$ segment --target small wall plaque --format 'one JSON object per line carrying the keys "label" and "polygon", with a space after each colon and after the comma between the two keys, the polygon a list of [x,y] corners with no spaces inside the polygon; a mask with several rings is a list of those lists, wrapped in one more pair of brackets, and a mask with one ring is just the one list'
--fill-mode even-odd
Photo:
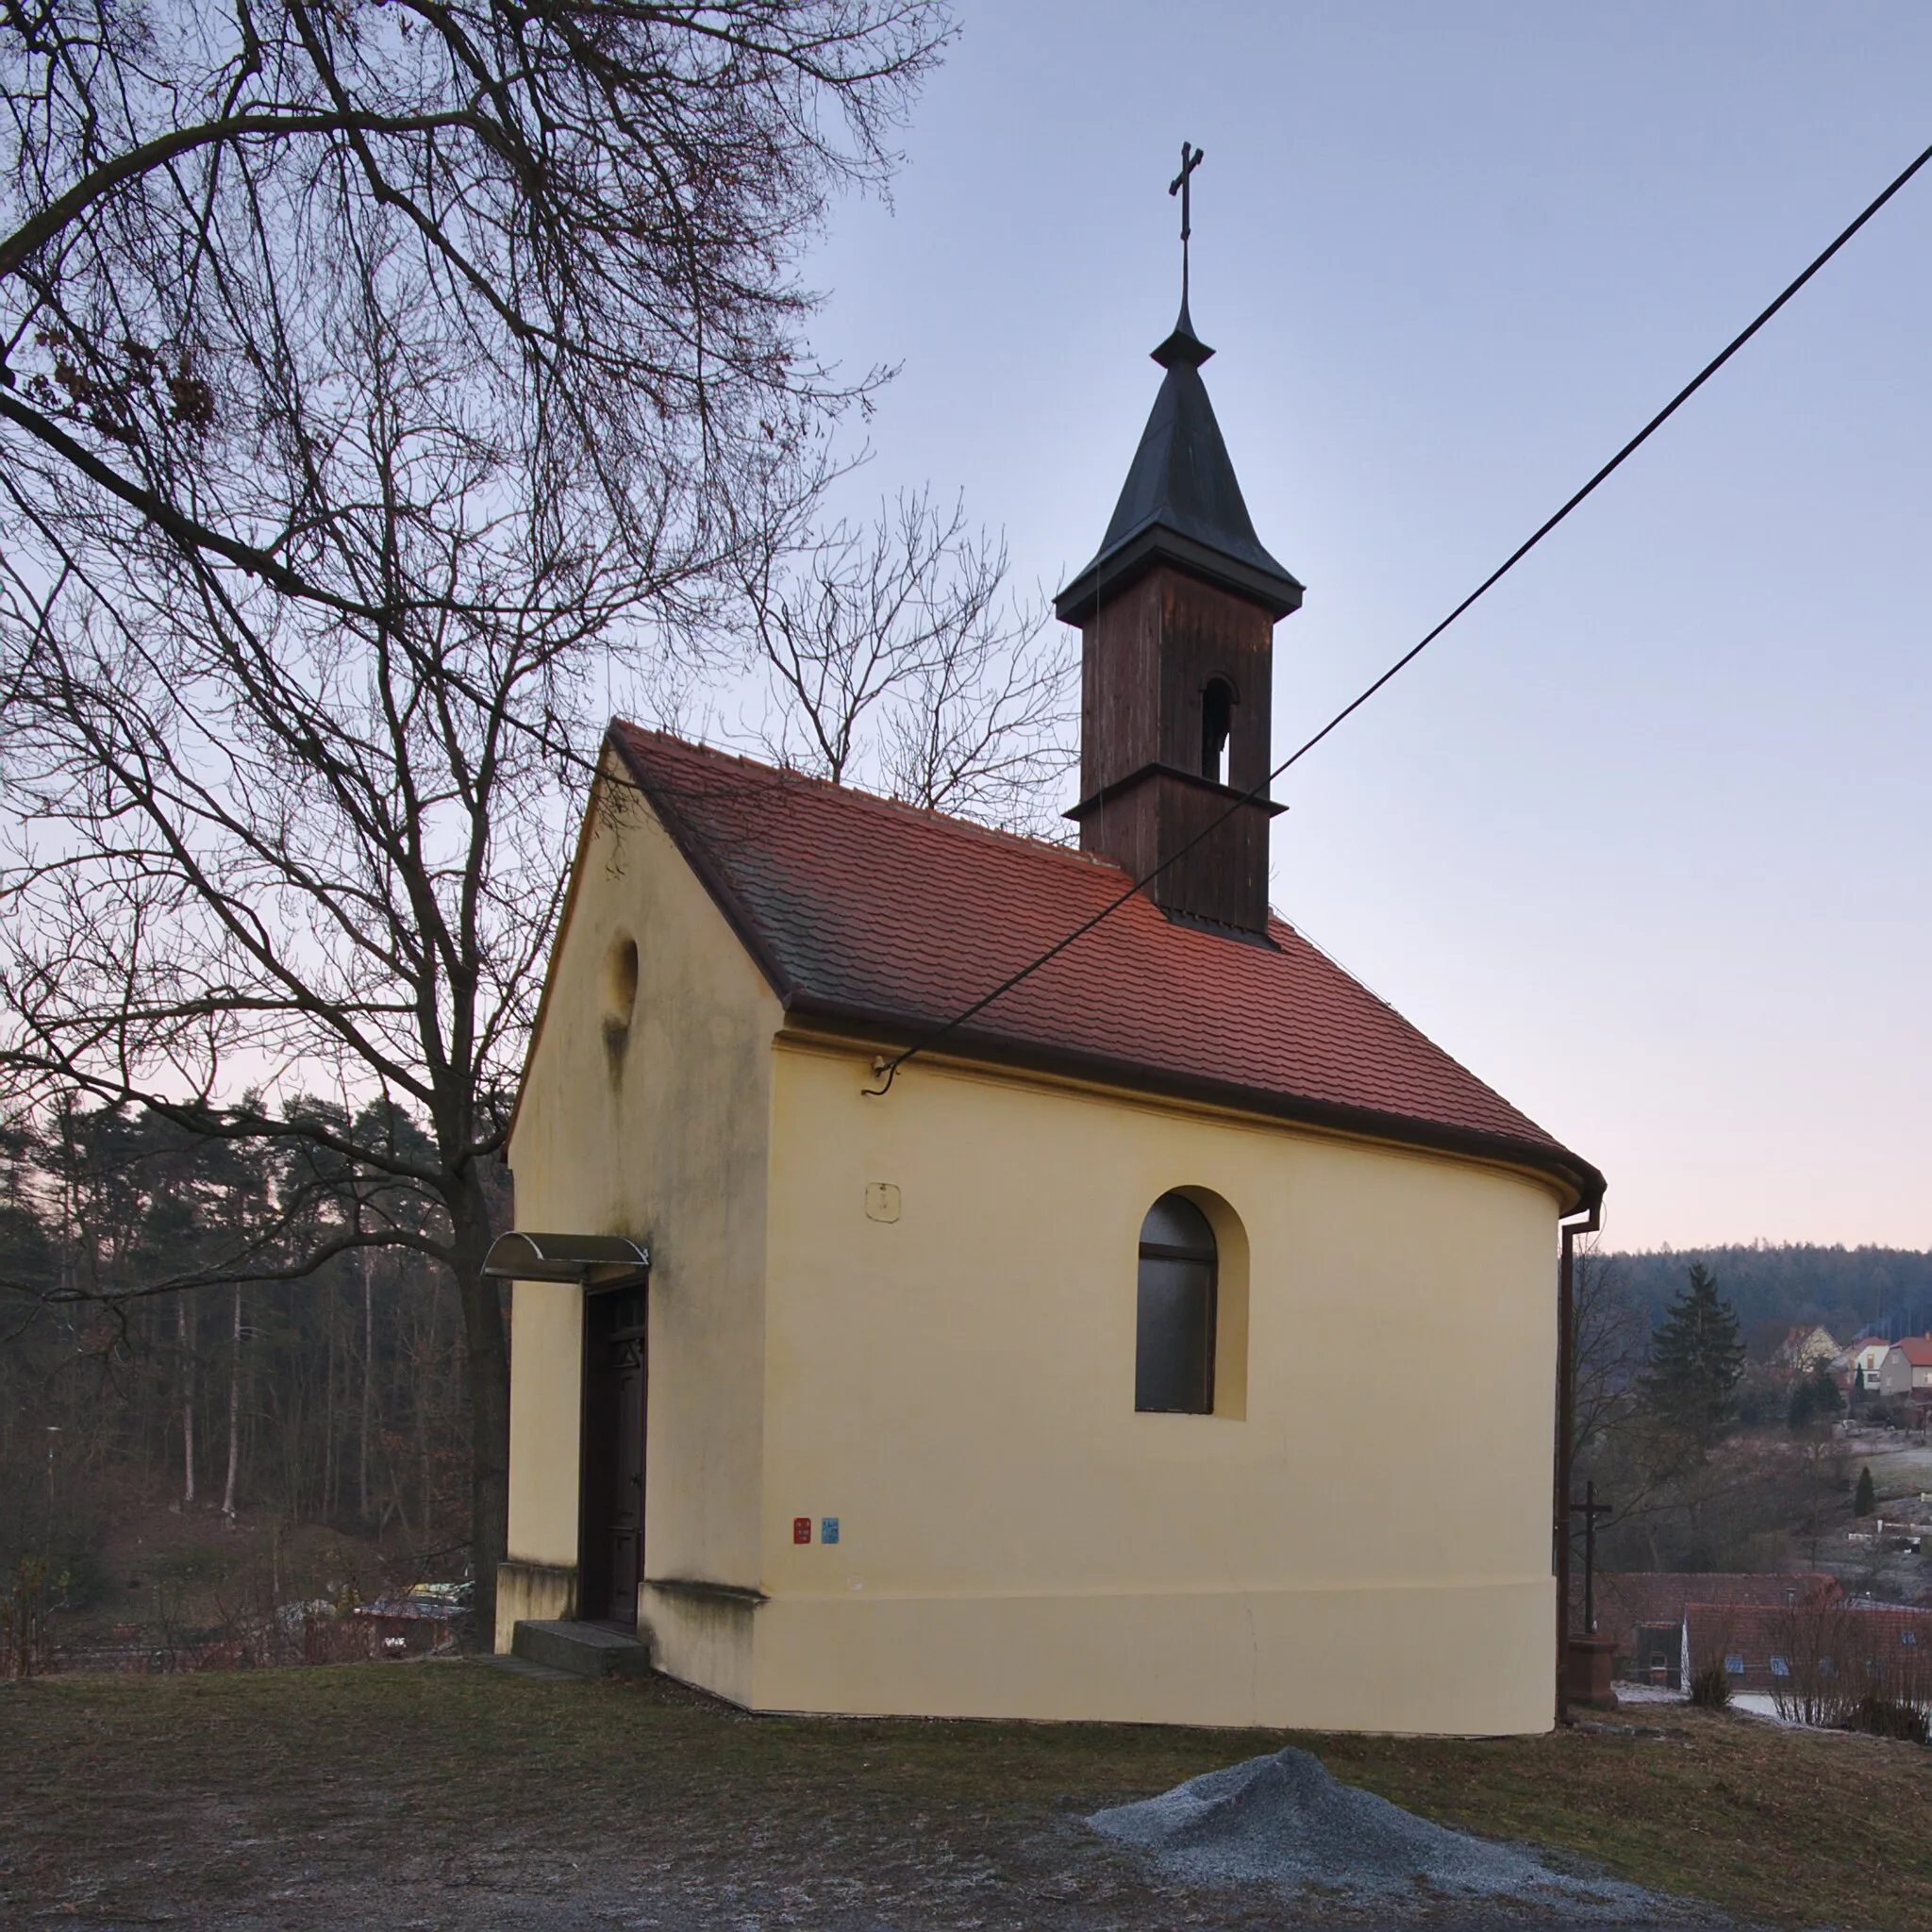
{"label": "small wall plaque", "polygon": [[793,1544],[810,1544],[812,1538],[812,1527],[811,1519],[808,1517],[798,1517],[793,1520],[792,1528]]}
{"label": "small wall plaque", "polygon": [[836,1517],[827,1517],[822,1520],[821,1534],[821,1543],[827,1545],[837,1545],[840,1541],[840,1519]]}

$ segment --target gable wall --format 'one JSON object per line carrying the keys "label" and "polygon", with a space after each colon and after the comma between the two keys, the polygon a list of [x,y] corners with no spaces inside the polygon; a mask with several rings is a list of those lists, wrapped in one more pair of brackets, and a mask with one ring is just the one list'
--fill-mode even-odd
{"label": "gable wall", "polygon": [[[1428,1730],[1538,1730],[1550,1723],[1554,1653],[1549,1515],[1555,1350],[1556,1197],[1541,1183],[1477,1165],[921,1063],[883,1100],[860,1098],[867,1067],[858,1057],[780,1043],[774,1105],[763,1573],[755,1701],[759,1707]],[[1133,1408],[1137,1234],[1151,1202],[1176,1186],[1213,1191],[1240,1218],[1222,1237],[1224,1274],[1245,1231],[1248,1280],[1245,1388],[1224,1366],[1216,1416],[1138,1415]],[[867,1219],[866,1187],[879,1181],[900,1189],[898,1222]],[[813,1519],[812,1544],[792,1542],[796,1516]],[[839,1545],[823,1544],[824,1517],[840,1518]]]}
{"label": "gable wall", "polygon": [[[629,789],[606,791],[583,857],[510,1148],[519,1227],[542,1231],[624,1234],[647,1240],[652,1251],[645,1574],[751,1588],[758,1584],[764,1226],[772,1041],[779,1005],[730,927],[647,806]],[[574,1569],[576,1560],[582,1296],[575,1286],[518,1283],[513,1305],[509,1547],[512,1562]],[[607,1030],[608,959],[621,934],[639,943],[638,994],[627,1031]],[[647,1614],[675,1667],[683,1641],[717,1652],[716,1619],[660,1604]],[[711,1656],[712,1675],[737,1668]]]}

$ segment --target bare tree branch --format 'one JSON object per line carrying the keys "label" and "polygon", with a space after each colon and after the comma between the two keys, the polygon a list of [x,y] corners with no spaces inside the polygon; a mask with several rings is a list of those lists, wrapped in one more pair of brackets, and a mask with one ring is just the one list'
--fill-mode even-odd
{"label": "bare tree branch", "polygon": [[1004,543],[968,527],[962,504],[944,513],[924,491],[901,493],[864,529],[841,523],[804,553],[764,554],[742,581],[756,657],[762,666],[772,707],[755,734],[761,750],[780,763],[839,783],[869,782],[909,803],[972,816],[1015,830],[1044,830],[1053,824],[1054,792],[1074,763],[1076,661],[1041,599],[1025,604],[1008,593],[1009,559]]}
{"label": "bare tree branch", "polygon": [[[279,1278],[376,1238],[438,1255],[456,1274],[467,1326],[479,1610],[503,1548],[508,1369],[498,1289],[480,1274],[492,1224],[482,1166],[501,1149],[580,800],[596,755],[607,670],[702,654],[746,570],[796,541],[831,475],[827,429],[865,389],[821,367],[804,334],[815,303],[796,269],[833,193],[886,184],[891,127],[948,31],[929,0],[247,0],[227,12],[180,0],[43,0],[0,22],[0,791],[12,813],[0,885],[0,1066],[13,1105],[88,1094],[202,1138],[308,1152],[419,1199],[421,1214],[344,1227],[261,1208],[229,1253],[73,1290],[86,1295]],[[420,1146],[376,1130],[399,1108],[423,1124]],[[291,1105],[319,1089],[351,1102],[332,1113]]]}

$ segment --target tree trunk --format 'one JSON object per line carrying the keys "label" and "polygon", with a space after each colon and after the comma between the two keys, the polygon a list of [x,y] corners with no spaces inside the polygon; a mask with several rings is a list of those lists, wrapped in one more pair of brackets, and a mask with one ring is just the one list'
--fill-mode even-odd
{"label": "tree trunk", "polygon": [[434,1533],[434,1488],[431,1438],[437,1408],[438,1324],[439,1299],[432,1291],[422,1298],[428,1319],[427,1335],[419,1351],[416,1382],[418,1399],[413,1412],[419,1477],[422,1487],[421,1522],[425,1547],[428,1547]]}
{"label": "tree trunk", "polygon": [[337,1347],[341,1301],[332,1282],[326,1298],[324,1447],[321,1490],[321,1517],[324,1522],[335,1521],[339,1452],[337,1405]]}
{"label": "tree trunk", "polygon": [[498,1285],[481,1273],[492,1235],[489,1208],[473,1161],[447,1195],[453,1236],[453,1263],[464,1323],[466,1379],[471,1409],[472,1455],[472,1508],[471,1538],[475,1598],[473,1627],[475,1641],[487,1647],[493,1643],[497,1567],[507,1557],[509,1367],[508,1340]]}
{"label": "tree trunk", "polygon": [[239,1457],[239,1386],[243,1327],[242,1287],[238,1284],[233,1288],[228,1418],[227,1463],[222,1513],[232,1527],[236,1513],[235,1499]]}
{"label": "tree trunk", "polygon": [[365,1247],[360,1252],[363,1324],[362,1378],[358,1443],[358,1519],[365,1524],[371,1520],[370,1481],[370,1445],[372,1420],[374,1345],[372,1267],[371,1251]]}
{"label": "tree trunk", "polygon": [[195,1500],[195,1366],[190,1293],[184,1292],[177,1297],[177,1327],[182,1367],[182,1417],[184,1467],[183,1508],[192,1507]]}

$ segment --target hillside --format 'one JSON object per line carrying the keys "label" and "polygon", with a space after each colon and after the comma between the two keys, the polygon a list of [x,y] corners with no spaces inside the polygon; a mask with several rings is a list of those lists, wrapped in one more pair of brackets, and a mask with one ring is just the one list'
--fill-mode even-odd
{"label": "hillside", "polygon": [[1756,1244],[1608,1254],[1624,1292],[1657,1317],[1682,1288],[1691,1264],[1701,1261],[1716,1276],[1721,1292],[1733,1304],[1755,1353],[1761,1353],[1792,1325],[1802,1322],[1823,1323],[1842,1341],[1867,1330],[1893,1336],[1932,1330],[1932,1252],[1876,1247]]}

